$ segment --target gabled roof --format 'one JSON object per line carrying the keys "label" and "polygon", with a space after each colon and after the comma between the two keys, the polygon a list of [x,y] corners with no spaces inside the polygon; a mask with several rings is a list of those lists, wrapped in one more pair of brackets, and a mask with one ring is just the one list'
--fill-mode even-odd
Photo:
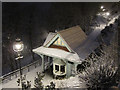
{"label": "gabled roof", "polygon": [[47,45],[58,33],[60,37],[67,43],[71,50],[72,49],[74,51],[87,37],[83,30],[78,26],[76,26],[63,30],[60,31],[55,34],[56,33],[49,33],[49,34],[43,46]]}
{"label": "gabled roof", "polygon": [[67,41],[66,42],[72,50],[73,50],[79,46],[87,37],[83,30],[78,26],[75,26],[70,28],[57,32],[59,35],[60,33],[60,36],[65,40],[63,41]]}
{"label": "gabled roof", "polygon": [[55,33],[50,32],[47,37],[43,45],[44,46],[57,34]]}
{"label": "gabled roof", "polygon": [[[46,40],[43,45],[43,46],[40,47],[33,50],[33,52],[37,53],[38,54],[42,54],[46,55],[60,58],[69,60],[69,61],[73,62],[82,63],[80,62],[84,60],[80,57],[78,52],[76,52],[76,48],[78,48],[87,37],[86,35],[79,26],[75,26],[64,30],[62,30],[56,33],[49,33],[49,34]],[[68,50],[70,50],[70,52],[67,52],[63,50],[59,49],[52,48],[48,48],[49,46],[53,44],[58,37],[61,38],[61,39],[64,43]],[[73,50],[75,53],[72,53]]]}
{"label": "gabled roof", "polygon": [[41,54],[46,55],[52,57],[61,58],[59,59],[67,60],[72,62],[81,63],[82,62],[79,56],[75,53],[66,52],[66,51],[59,49],[51,48],[47,48],[42,46],[40,47],[36,48],[38,49],[33,49],[33,52],[37,53],[39,56]]}

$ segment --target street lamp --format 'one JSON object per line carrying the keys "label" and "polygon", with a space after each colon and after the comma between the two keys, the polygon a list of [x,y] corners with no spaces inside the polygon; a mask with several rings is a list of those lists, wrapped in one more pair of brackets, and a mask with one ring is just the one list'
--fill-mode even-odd
{"label": "street lamp", "polygon": [[108,16],[111,14],[108,12],[105,14]]}
{"label": "street lamp", "polygon": [[105,9],[101,10],[103,11],[107,10]]}
{"label": "street lamp", "polygon": [[13,50],[17,53],[17,57],[15,59],[19,61],[20,76],[21,85],[23,88],[22,83],[22,75],[21,64],[20,60],[21,61],[20,59],[24,58],[23,57],[21,54],[21,50],[22,52],[24,48],[24,44],[23,43],[20,39],[16,39],[16,42],[13,43]]}
{"label": "street lamp", "polygon": [[24,44],[23,43],[20,39],[16,39],[16,43],[15,41],[13,45],[13,50],[18,53],[21,53],[19,52],[23,51],[24,47]]}
{"label": "street lamp", "polygon": [[102,9],[105,7],[103,6],[99,7]]}

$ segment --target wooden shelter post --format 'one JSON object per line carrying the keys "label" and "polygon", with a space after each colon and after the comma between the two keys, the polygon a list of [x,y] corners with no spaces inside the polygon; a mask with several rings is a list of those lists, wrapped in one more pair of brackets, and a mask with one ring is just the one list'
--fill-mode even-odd
{"label": "wooden shelter post", "polygon": [[42,72],[46,71],[45,70],[45,66],[44,55],[40,55],[42,59]]}

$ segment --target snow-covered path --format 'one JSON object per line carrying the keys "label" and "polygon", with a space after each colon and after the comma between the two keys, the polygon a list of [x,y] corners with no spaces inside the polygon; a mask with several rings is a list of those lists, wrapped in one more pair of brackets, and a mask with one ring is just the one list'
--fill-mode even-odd
{"label": "snow-covered path", "polygon": [[[36,72],[41,72],[41,66],[38,67],[32,70],[26,74],[26,80],[31,81],[31,87],[34,88],[34,81],[36,76],[37,76]],[[17,86],[17,82],[18,78],[16,78],[6,83],[4,83],[2,84],[2,88],[21,88],[21,86]],[[51,80],[53,79],[50,75],[46,74],[45,75],[44,79],[43,77],[43,82],[44,86],[49,85]]]}
{"label": "snow-covered path", "polygon": [[97,20],[100,25],[99,27],[95,27],[93,32],[91,33],[90,34],[84,42],[76,49],[77,53],[79,53],[79,56],[84,60],[88,55],[89,57],[89,55],[92,51],[98,47],[99,43],[99,42],[96,41],[97,36],[101,33],[101,29],[102,31],[106,26],[107,24],[107,26],[114,23],[115,19],[118,18],[118,15],[114,17],[113,18],[110,22],[106,22],[108,21],[104,19],[106,18],[98,17],[98,19]]}
{"label": "snow-covered path", "polygon": [[[34,83],[33,85],[34,81],[33,81],[36,75],[36,72],[39,72],[41,69],[41,67],[37,67],[37,68],[32,70],[26,74],[26,77],[29,82],[30,80],[33,88]],[[17,82],[18,78],[16,78],[6,83],[4,83],[2,84],[2,88],[20,88],[20,86],[17,86]]]}

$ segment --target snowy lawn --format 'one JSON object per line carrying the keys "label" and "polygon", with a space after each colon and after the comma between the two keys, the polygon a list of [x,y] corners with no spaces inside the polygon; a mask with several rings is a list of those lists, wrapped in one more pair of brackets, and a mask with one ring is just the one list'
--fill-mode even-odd
{"label": "snowy lawn", "polygon": [[78,75],[74,76],[76,77],[71,77],[67,79],[59,80],[55,80],[57,79],[50,80],[53,81],[55,84],[57,89],[58,88],[85,88],[85,86],[81,81],[80,83],[80,79]]}

